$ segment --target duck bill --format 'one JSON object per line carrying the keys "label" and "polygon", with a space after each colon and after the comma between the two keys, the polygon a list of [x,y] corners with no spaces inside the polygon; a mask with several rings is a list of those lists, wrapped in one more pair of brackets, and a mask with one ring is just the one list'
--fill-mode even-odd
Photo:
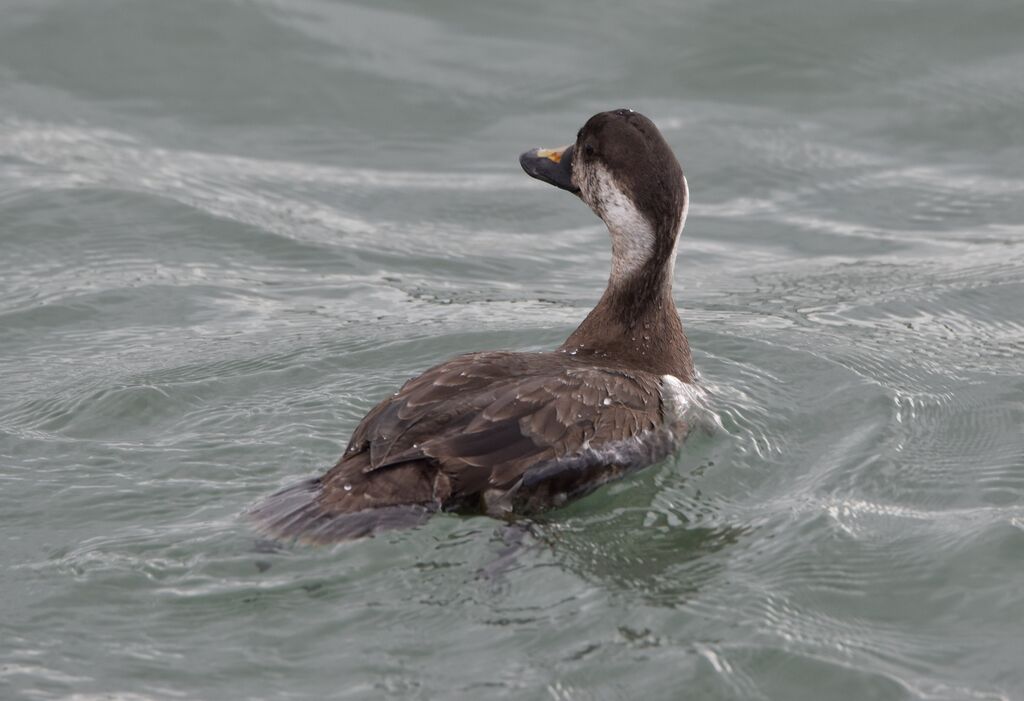
{"label": "duck bill", "polygon": [[524,171],[532,177],[548,183],[578,195],[580,191],[572,178],[572,165],[574,145],[570,145],[559,148],[553,149],[538,148],[523,153],[520,157],[520,163]]}

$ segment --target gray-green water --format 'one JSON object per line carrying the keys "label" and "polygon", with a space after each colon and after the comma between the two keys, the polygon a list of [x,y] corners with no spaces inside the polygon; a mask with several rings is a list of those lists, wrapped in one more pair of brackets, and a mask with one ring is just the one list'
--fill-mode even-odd
{"label": "gray-green water", "polygon": [[[584,2],[238,0],[4,0],[0,14],[0,698],[115,700],[384,698],[639,699],[1024,699],[1024,7],[1019,0]],[[464,349],[544,349],[558,344],[598,297],[607,275],[608,239],[597,219],[571,196],[526,178],[516,163],[522,149],[568,142],[589,114],[624,105],[646,112],[661,125],[687,170],[694,200],[679,259],[676,292],[703,380],[713,393],[725,430],[692,441],[677,458],[547,517],[502,577],[477,577],[503,550],[498,524],[485,518],[437,517],[421,529],[331,548],[259,552],[242,512],[264,494],[332,464],[362,413],[411,374]]]}

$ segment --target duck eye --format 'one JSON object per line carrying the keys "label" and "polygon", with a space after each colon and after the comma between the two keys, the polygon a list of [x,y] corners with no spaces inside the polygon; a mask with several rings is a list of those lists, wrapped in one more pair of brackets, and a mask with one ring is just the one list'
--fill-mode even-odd
{"label": "duck eye", "polygon": [[586,156],[591,156],[593,155],[595,150],[593,146],[589,144],[585,144],[583,150]]}

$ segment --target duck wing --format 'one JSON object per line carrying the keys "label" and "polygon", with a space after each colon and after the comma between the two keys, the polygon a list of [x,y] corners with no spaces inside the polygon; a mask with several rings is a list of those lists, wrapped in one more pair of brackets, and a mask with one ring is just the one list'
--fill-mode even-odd
{"label": "duck wing", "polygon": [[[577,482],[581,471],[600,469],[608,458],[601,450],[653,432],[662,425],[661,378],[650,373],[593,365],[564,353],[515,353],[489,352],[462,355],[426,371],[372,409],[357,427],[340,461],[320,479],[305,483],[305,496],[296,503],[296,508],[314,502],[301,518],[296,511],[288,525],[291,536],[306,531],[302,523],[312,523],[319,533],[332,532],[331,519],[369,518],[371,510],[396,520],[395,508],[415,507],[420,521],[424,512],[439,510],[494,511],[490,496],[519,491],[527,474],[533,492],[541,481],[554,483],[568,475]],[[374,531],[372,520],[361,529]]]}
{"label": "duck wing", "polygon": [[532,465],[635,437],[661,424],[661,380],[653,374],[592,366],[563,353],[478,353],[458,357],[431,369],[406,384],[397,394],[381,403],[356,428],[342,464],[351,455],[369,452],[369,461],[362,469],[367,474],[421,459],[434,462],[451,482],[454,496],[472,495],[488,488],[510,488]]}

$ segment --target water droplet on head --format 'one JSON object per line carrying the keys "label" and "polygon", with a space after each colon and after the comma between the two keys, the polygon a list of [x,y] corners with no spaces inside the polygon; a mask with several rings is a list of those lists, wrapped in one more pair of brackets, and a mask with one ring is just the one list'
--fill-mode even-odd
{"label": "water droplet on head", "polygon": [[346,483],[343,488],[344,488],[345,491],[348,492],[352,490],[352,485],[348,483]]}

